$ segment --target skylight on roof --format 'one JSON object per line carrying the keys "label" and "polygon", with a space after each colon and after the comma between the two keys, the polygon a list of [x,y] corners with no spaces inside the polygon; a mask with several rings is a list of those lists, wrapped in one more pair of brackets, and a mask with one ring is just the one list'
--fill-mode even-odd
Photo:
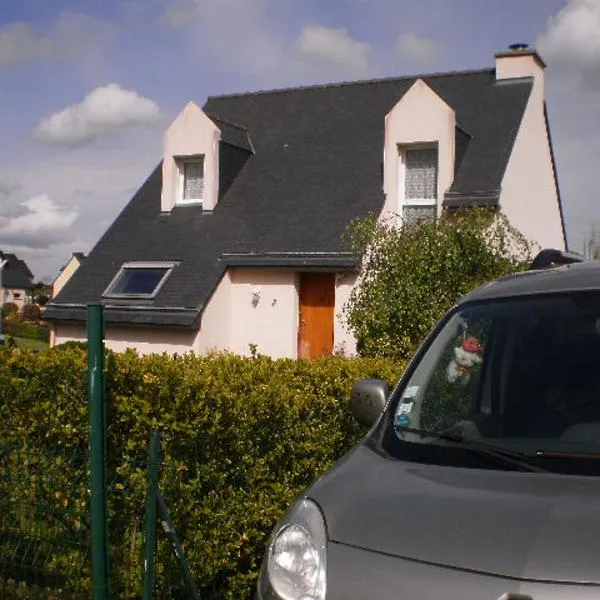
{"label": "skylight on roof", "polygon": [[127,263],[123,265],[104,293],[104,297],[128,298],[132,297],[139,298],[154,298],[168,277],[175,263],[149,263],[139,262],[137,263]]}

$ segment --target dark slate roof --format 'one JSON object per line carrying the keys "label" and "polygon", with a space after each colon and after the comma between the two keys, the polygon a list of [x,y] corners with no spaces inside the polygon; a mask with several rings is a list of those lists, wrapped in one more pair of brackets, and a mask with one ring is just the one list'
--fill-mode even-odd
{"label": "dark slate roof", "polygon": [[33,275],[25,262],[12,253],[4,253],[0,250],[0,261],[5,259],[8,261],[2,269],[2,287],[14,289],[31,289],[33,286],[32,281]]}
{"label": "dark slate roof", "polygon": [[[48,308],[45,318],[82,320],[86,303],[100,302],[102,294],[124,261],[180,261],[152,303],[109,308],[106,320],[163,325],[197,326],[199,317],[227,266],[256,266],[345,269],[355,265],[342,240],[347,224],[354,218],[380,212],[383,205],[382,166],[385,116],[417,79],[410,77],[252,93],[209,98],[204,109],[224,132],[220,152],[220,200],[212,213],[195,206],[175,207],[169,215],[160,213],[161,167],[157,167]],[[532,79],[496,82],[494,69],[422,77],[429,86],[455,110],[457,118],[457,175],[449,197],[455,203],[486,197],[487,203],[497,201],[500,185],[532,86]]]}
{"label": "dark slate roof", "polygon": [[221,141],[228,144],[253,153],[254,151],[247,129],[243,126],[217,117],[213,115],[207,114],[219,128],[221,132]]}

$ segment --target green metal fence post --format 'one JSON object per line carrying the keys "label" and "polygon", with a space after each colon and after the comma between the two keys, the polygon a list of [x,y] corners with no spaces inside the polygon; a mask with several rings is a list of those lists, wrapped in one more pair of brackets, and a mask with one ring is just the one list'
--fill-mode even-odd
{"label": "green metal fence post", "polygon": [[156,534],[158,506],[158,485],[160,453],[160,431],[153,430],[150,438],[149,459],[149,470],[148,491],[145,528],[143,574],[143,600],[151,600],[153,591],[156,543]]}
{"label": "green metal fence post", "polygon": [[106,434],[104,384],[104,324],[103,307],[99,305],[89,305],[87,313],[88,369],[88,387],[90,430],[90,479],[91,501],[91,547],[93,600],[108,600],[109,594],[107,536],[106,489]]}

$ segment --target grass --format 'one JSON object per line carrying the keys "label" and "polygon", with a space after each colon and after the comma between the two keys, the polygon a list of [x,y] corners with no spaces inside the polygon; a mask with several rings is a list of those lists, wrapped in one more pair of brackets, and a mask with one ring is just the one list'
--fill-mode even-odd
{"label": "grass", "polygon": [[35,350],[41,351],[49,348],[49,343],[39,340],[25,338],[19,337],[14,337],[15,342],[19,348]]}

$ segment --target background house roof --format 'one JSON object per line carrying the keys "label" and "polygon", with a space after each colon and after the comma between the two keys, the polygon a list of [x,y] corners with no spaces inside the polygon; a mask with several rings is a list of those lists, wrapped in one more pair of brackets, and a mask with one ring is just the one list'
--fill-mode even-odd
{"label": "background house roof", "polygon": [[34,287],[32,282],[33,275],[25,262],[12,253],[4,253],[0,250],[0,260],[8,260],[2,270],[2,287],[14,289],[30,289]]}
{"label": "background house roof", "polygon": [[[351,219],[379,212],[383,206],[382,178],[385,116],[416,81],[416,76],[216,97],[209,98],[204,109],[223,131],[220,149],[220,200],[212,213],[195,206],[177,206],[169,213],[161,213],[161,169],[159,165],[121,213],[46,312],[46,319],[82,319],[84,304],[100,301],[103,292],[125,261],[180,261],[153,302],[136,308],[146,324],[173,324],[164,315],[180,309],[186,325],[194,326],[234,254],[238,265],[264,265],[285,267],[299,264],[291,258],[302,256],[301,268],[332,266],[336,254],[348,252],[342,238]],[[478,197],[497,203],[499,189],[532,87],[532,79],[496,82],[494,69],[421,77],[455,112],[459,126],[457,138],[457,173],[449,195],[455,204]],[[130,310],[117,306],[107,312],[108,322]],[[345,253],[339,260],[346,269],[352,261]]]}

